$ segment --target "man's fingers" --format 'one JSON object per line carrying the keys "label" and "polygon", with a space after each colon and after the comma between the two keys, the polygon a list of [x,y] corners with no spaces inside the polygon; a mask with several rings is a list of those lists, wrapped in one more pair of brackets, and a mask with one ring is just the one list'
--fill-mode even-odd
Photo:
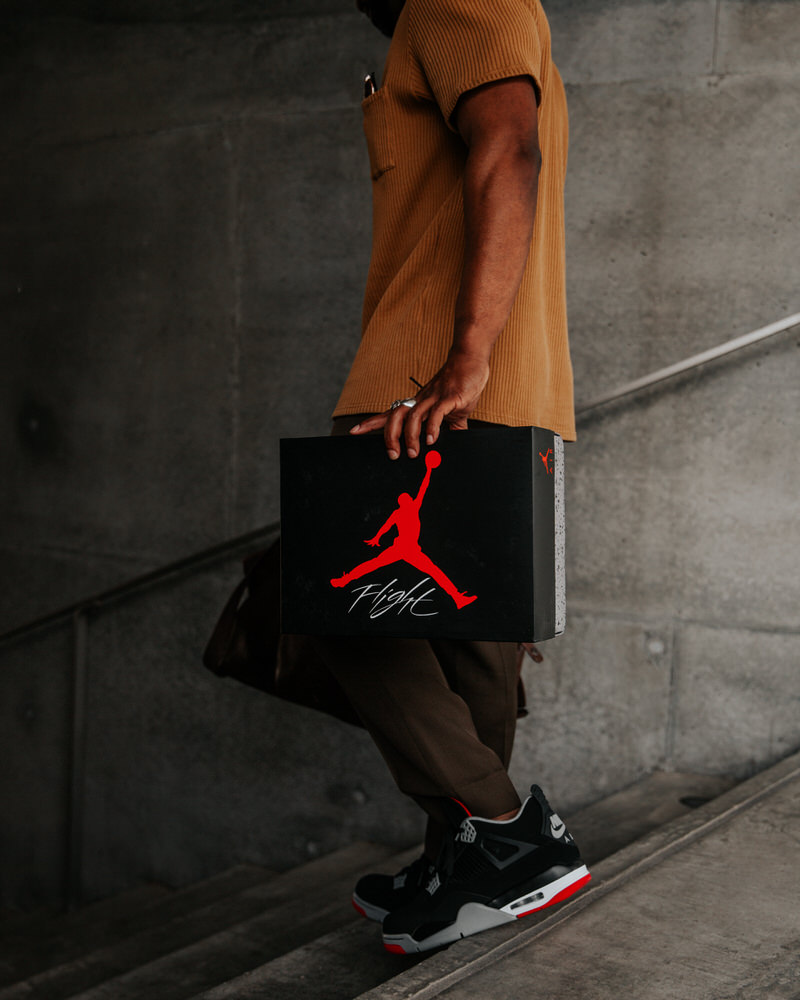
{"label": "man's fingers", "polygon": [[415,458],[419,453],[419,439],[422,423],[426,415],[433,406],[436,400],[429,398],[418,401],[414,408],[410,409],[406,417],[404,427],[404,434],[408,457]]}
{"label": "man's fingers", "polygon": [[429,445],[435,444],[438,439],[442,422],[447,413],[453,408],[441,400],[431,411],[426,424],[426,443]]}
{"label": "man's fingers", "polygon": [[389,413],[384,428],[384,438],[388,456],[391,459],[397,459],[400,455],[400,435],[405,417],[409,411],[407,407],[400,406]]}
{"label": "man's fingers", "polygon": [[454,398],[444,399],[434,393],[428,396],[423,395],[431,389],[427,386],[417,399],[414,407],[401,405],[381,413],[368,417],[350,429],[349,434],[359,435],[383,428],[385,444],[389,458],[396,459],[400,457],[402,436],[409,458],[415,458],[419,454],[421,429],[425,423],[425,437],[427,445],[432,445],[438,440],[442,423],[445,419],[453,429],[467,429],[467,417],[451,415],[459,408]]}
{"label": "man's fingers", "polygon": [[362,421],[350,429],[349,433],[355,435],[367,433],[370,431],[384,427],[389,415],[388,412],[374,415]]}
{"label": "man's fingers", "polygon": [[374,415],[365,419],[350,429],[349,434],[354,435],[362,435],[381,428],[384,428],[384,439],[389,457],[395,459],[399,457],[400,451],[400,444],[399,437],[402,426],[404,414],[408,412],[408,408],[400,406],[392,410],[388,410],[383,413]]}
{"label": "man's fingers", "polygon": [[[403,431],[405,422],[414,414],[416,407],[402,406],[371,416],[362,421],[350,429],[349,433],[353,435],[365,434],[380,428],[384,428],[384,439],[389,457],[393,459],[399,458],[401,446],[400,438]],[[416,451],[418,452],[419,419],[417,419],[416,438]]]}

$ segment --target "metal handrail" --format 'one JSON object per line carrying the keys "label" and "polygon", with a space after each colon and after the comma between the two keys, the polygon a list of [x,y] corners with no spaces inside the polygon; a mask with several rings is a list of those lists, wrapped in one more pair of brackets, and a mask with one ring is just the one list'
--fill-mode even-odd
{"label": "metal handrail", "polygon": [[752,344],[762,341],[776,334],[800,325],[800,313],[796,313],[780,320],[671,365],[629,382],[615,389],[576,406],[576,417],[581,418],[600,407],[697,367],[708,362],[725,356]]}
{"label": "metal handrail", "polygon": [[37,631],[79,614],[94,611],[172,577],[177,577],[208,564],[217,562],[255,544],[262,543],[279,530],[280,522],[273,522],[261,528],[228,540],[147,572],[100,593],[74,602],[0,634],[0,643],[10,642],[26,633]]}
{"label": "metal handrail", "polygon": [[[94,611],[160,582],[222,559],[250,546],[264,541],[279,530],[280,522],[274,522],[260,529],[244,534],[150,571],[91,597],[85,598],[46,614],[0,634],[0,645],[83,613]],[[576,407],[576,417],[580,419],[597,409],[645,388],[764,340],[776,334],[800,325],[800,312],[778,321],[632,381]]]}

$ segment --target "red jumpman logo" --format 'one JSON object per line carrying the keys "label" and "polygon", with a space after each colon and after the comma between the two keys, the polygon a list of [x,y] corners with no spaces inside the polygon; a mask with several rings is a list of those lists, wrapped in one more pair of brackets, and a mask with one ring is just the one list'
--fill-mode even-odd
{"label": "red jumpman logo", "polygon": [[364,542],[371,546],[378,546],[383,535],[393,526],[398,530],[393,543],[379,555],[362,563],[349,572],[330,581],[333,586],[339,588],[369,573],[398,561],[404,561],[429,576],[446,591],[460,609],[476,600],[476,595],[469,596],[459,591],[448,577],[422,551],[418,543],[421,527],[419,513],[422,502],[430,482],[432,470],[441,464],[441,454],[437,451],[430,451],[425,455],[426,472],[417,496],[413,498],[407,493],[402,493],[398,498],[398,505],[374,537]]}

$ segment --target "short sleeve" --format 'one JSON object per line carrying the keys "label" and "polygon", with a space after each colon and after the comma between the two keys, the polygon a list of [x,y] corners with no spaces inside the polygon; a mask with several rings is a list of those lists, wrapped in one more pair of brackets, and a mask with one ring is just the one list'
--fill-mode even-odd
{"label": "short sleeve", "polygon": [[534,11],[525,0],[406,0],[409,4],[409,45],[423,72],[446,122],[452,128],[451,118],[462,94],[483,84],[509,77],[527,75],[532,78],[537,91],[537,100],[541,98],[542,43]]}

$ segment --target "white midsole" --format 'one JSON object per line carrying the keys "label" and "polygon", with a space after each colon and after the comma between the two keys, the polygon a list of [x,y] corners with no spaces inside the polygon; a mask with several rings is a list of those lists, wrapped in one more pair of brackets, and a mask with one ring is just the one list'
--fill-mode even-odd
{"label": "white midsole", "polygon": [[419,942],[408,934],[394,935],[383,934],[383,944],[399,946],[407,954],[425,951],[448,944],[470,935],[508,922],[547,906],[559,894],[589,876],[589,871],[584,864],[540,889],[529,891],[499,909],[479,903],[466,903],[460,907],[456,920],[448,926]]}
{"label": "white midsole", "polygon": [[547,906],[556,896],[590,874],[588,868],[583,865],[541,888],[527,893],[502,907],[502,911],[516,917],[524,915]]}

